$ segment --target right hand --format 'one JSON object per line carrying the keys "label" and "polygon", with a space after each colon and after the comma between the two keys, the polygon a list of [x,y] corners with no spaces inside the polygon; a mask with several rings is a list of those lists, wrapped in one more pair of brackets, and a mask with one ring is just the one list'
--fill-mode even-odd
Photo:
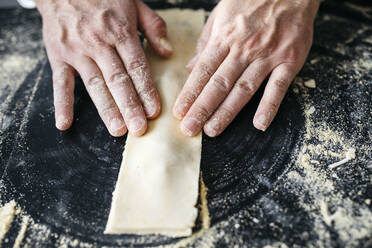
{"label": "right hand", "polygon": [[221,0],[217,6],[212,12],[204,28],[198,43],[196,56],[191,61],[188,67],[191,73],[177,99],[173,110],[175,117],[181,120],[181,131],[188,136],[193,136],[197,134],[203,129],[208,136],[214,137],[220,134],[232,121],[257,91],[266,77],[270,75],[252,124],[259,130],[265,131],[273,120],[292,80],[304,64],[312,43],[314,21],[319,5],[319,0],[282,0],[278,1],[268,0]]}
{"label": "right hand", "polygon": [[49,1],[35,1],[43,19],[43,38],[53,73],[53,81],[56,127],[61,130],[67,130],[71,125],[73,120],[74,76],[80,74],[87,90],[110,134],[114,136],[123,136],[127,130],[133,135],[140,136],[147,130],[147,118],[155,118],[160,112],[160,100],[145,57],[137,31],[137,22],[149,42],[156,52],[163,56],[170,56],[173,50],[168,42],[165,22],[147,6],[139,0],[89,0],[69,1],[65,0]]}

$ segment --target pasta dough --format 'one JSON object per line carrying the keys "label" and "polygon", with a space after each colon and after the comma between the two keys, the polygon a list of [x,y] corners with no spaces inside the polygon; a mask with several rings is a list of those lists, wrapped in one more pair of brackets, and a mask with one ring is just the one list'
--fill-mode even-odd
{"label": "pasta dough", "polygon": [[147,134],[141,137],[128,136],[118,179],[114,193],[110,212],[105,233],[136,233],[140,234],[155,233],[177,237],[190,235],[197,215],[196,205],[198,194],[200,161],[201,157],[201,134],[191,138],[183,136],[179,128],[180,122],[172,116],[172,107],[178,94],[187,78],[189,72],[184,68],[195,52],[196,41],[200,34],[205,18],[205,11],[200,11],[174,9],[170,10],[158,11],[159,15],[163,17],[167,23],[169,37],[174,49],[172,57],[168,59],[161,58],[150,48],[146,46],[145,50],[162,103],[162,114],[155,120],[149,121]]}

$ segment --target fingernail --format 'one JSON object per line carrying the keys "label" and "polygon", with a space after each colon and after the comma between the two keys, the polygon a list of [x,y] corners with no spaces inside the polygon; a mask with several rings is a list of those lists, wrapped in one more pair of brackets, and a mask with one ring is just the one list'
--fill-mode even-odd
{"label": "fingernail", "polygon": [[66,116],[62,115],[59,115],[56,119],[56,127],[59,129],[65,129],[66,125],[69,124],[69,120]]}
{"label": "fingernail", "polygon": [[145,125],[145,121],[144,119],[139,117],[136,117],[132,119],[129,122],[129,128],[131,132],[136,133],[142,129],[143,129],[144,125]]}
{"label": "fingernail", "polygon": [[159,40],[159,44],[166,50],[170,51],[174,51],[173,50],[172,46],[168,40],[169,39],[164,38],[160,38]]}
{"label": "fingernail", "polygon": [[124,127],[124,123],[121,119],[117,118],[113,118],[115,119],[112,119],[110,123],[110,127],[111,131],[115,132],[123,128]]}
{"label": "fingernail", "polygon": [[199,130],[199,122],[194,118],[185,118],[181,123],[181,131],[188,136],[192,136],[196,134]]}
{"label": "fingernail", "polygon": [[264,131],[268,128],[267,127],[269,119],[267,115],[263,114],[259,115],[255,121],[256,126],[259,130]]}
{"label": "fingernail", "polygon": [[174,111],[174,113],[177,119],[178,118],[180,121],[184,116],[185,111],[186,113],[186,108],[185,104],[178,104],[176,103]]}
{"label": "fingernail", "polygon": [[220,130],[220,125],[218,119],[214,118],[216,119],[212,119],[210,122],[209,121],[205,127],[207,132],[206,132],[208,136],[213,137],[217,136],[218,132],[219,128]]}

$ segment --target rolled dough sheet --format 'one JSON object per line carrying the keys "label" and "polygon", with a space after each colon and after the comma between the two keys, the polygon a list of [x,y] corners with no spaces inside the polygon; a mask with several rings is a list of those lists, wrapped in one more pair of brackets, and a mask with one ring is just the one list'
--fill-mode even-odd
{"label": "rolled dough sheet", "polygon": [[144,234],[153,233],[162,234],[177,237],[190,235],[197,215],[196,205],[198,194],[200,161],[201,157],[201,135],[192,138],[186,137],[180,132],[179,127],[180,122],[173,117],[172,108],[177,96],[188,76],[185,66],[192,57],[195,51],[196,42],[204,23],[205,11],[171,9],[157,12],[163,17],[167,23],[169,38],[175,51],[170,59],[162,59],[150,48],[146,46],[145,50],[162,102],[162,114],[155,120],[149,121],[148,133],[141,137],[128,136],[123,157],[122,163],[113,197],[111,208],[105,232],[109,234],[130,233]]}

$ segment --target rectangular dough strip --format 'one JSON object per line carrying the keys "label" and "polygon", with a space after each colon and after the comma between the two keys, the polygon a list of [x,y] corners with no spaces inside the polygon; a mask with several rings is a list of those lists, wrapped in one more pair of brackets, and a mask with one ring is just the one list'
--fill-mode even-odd
{"label": "rectangular dough strip", "polygon": [[196,206],[198,194],[201,153],[201,134],[195,137],[190,138],[183,136],[179,129],[180,122],[173,117],[172,108],[177,96],[188,76],[185,66],[194,54],[197,40],[204,24],[205,15],[204,11],[172,9],[168,10],[158,11],[159,15],[163,17],[167,24],[169,38],[174,50],[173,55],[168,59],[161,58],[150,48],[146,46],[145,50],[162,103],[162,112],[157,119],[149,121],[147,133],[141,137],[128,136],[118,179],[113,196],[111,208],[105,232],[109,234],[129,233],[142,234],[156,233],[176,237],[191,235],[198,212]]}

